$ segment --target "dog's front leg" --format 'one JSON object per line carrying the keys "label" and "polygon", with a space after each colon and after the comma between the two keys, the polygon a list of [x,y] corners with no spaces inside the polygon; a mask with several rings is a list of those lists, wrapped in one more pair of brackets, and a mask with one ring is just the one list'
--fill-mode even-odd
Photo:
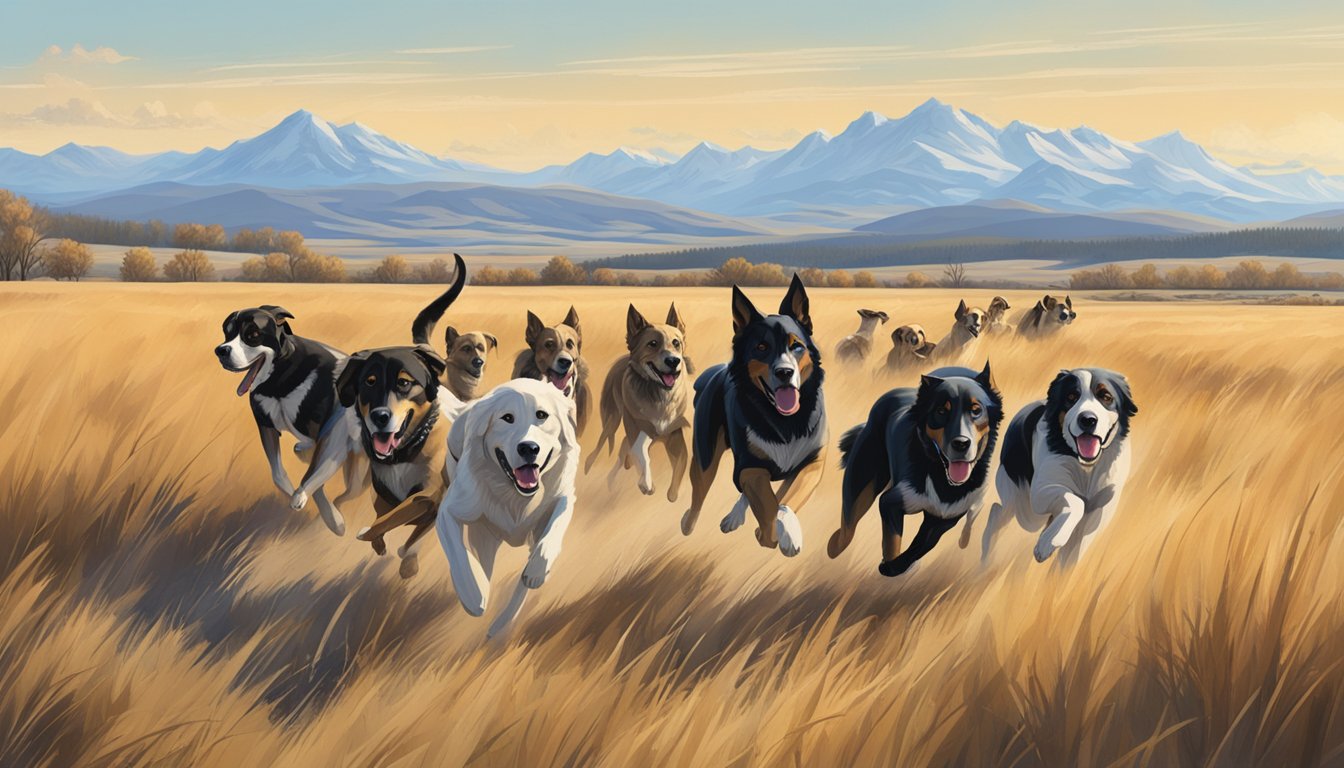
{"label": "dog's front leg", "polygon": [[283,466],[280,454],[280,432],[272,427],[259,425],[260,439],[270,468],[273,481],[278,490],[287,497],[291,497],[294,492],[294,488]]}
{"label": "dog's front leg", "polygon": [[475,557],[468,551],[464,541],[464,522],[450,511],[451,491],[441,503],[436,523],[436,529],[450,567],[450,575],[454,589],[462,606],[470,615],[479,617],[485,612],[489,595],[489,577]]}
{"label": "dog's front leg", "polygon": [[957,524],[959,518],[944,519],[925,513],[919,529],[907,550],[892,560],[882,563],[879,567],[879,572],[886,576],[895,576],[905,572],[933,549],[944,534]]}
{"label": "dog's front leg", "polygon": [[665,443],[671,466],[671,475],[666,497],[669,502],[675,502],[679,495],[680,488],[686,476],[689,456],[686,441],[685,428],[675,429],[666,436]]}
{"label": "dog's front leg", "polygon": [[773,489],[769,470],[749,467],[740,473],[739,481],[742,492],[747,498],[750,508],[758,523],[756,537],[760,545],[767,548],[777,548],[778,542],[776,527],[779,515],[779,501]]}
{"label": "dog's front leg", "polygon": [[522,573],[522,581],[530,590],[542,586],[561,550],[564,535],[572,518],[572,500],[566,496],[561,496],[556,502],[546,526],[538,537]]}
{"label": "dog's front leg", "polygon": [[1073,492],[1065,490],[1058,486],[1046,486],[1039,490],[1034,488],[1032,492],[1032,506],[1036,513],[1049,516],[1053,519],[1042,532],[1032,552],[1037,562],[1044,562],[1059,548],[1067,544],[1074,531],[1081,522],[1086,510],[1085,502]]}
{"label": "dog's front leg", "polygon": [[351,413],[348,409],[338,408],[324,428],[324,432],[318,438],[313,459],[309,465],[297,489],[292,492],[291,507],[296,510],[304,509],[309,496],[316,489],[321,487],[339,471],[345,462],[352,441],[351,432]]}
{"label": "dog's front leg", "polygon": [[799,469],[795,475],[787,481],[781,490],[779,506],[776,519],[776,529],[781,553],[788,557],[796,556],[801,550],[803,545],[803,535],[801,525],[796,513],[806,504],[819,485],[823,475],[827,456],[826,448],[824,446],[818,456],[811,462]]}
{"label": "dog's front leg", "polygon": [[633,442],[631,453],[637,465],[639,473],[638,486],[641,492],[646,495],[652,495],[655,491],[653,483],[651,464],[649,453],[649,447],[652,441],[649,435],[643,432],[639,432]]}

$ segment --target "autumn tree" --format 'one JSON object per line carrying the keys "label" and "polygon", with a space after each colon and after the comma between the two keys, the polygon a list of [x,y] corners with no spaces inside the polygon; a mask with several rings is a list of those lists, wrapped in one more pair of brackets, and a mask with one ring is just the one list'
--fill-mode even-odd
{"label": "autumn tree", "polygon": [[503,285],[508,283],[508,271],[492,266],[487,266],[474,270],[470,275],[470,280],[473,285]]}
{"label": "autumn tree", "polygon": [[833,270],[827,276],[826,285],[835,288],[851,288],[855,286],[855,280],[849,273],[843,270]]}
{"label": "autumn tree", "polygon": [[541,283],[549,285],[578,285],[585,284],[588,280],[587,272],[581,267],[575,264],[565,256],[557,255],[549,260],[540,273]]}
{"label": "autumn tree", "polygon": [[607,268],[600,268],[593,271],[590,277],[592,284],[602,286],[616,286],[621,284],[621,276],[617,274],[614,270]]}
{"label": "autumn tree", "polygon": [[290,279],[288,255],[278,252],[273,252],[263,256],[256,256],[246,259],[241,266],[241,276],[243,280],[254,282],[284,282]]}
{"label": "autumn tree", "polygon": [[45,250],[42,256],[46,274],[56,280],[78,281],[90,271],[94,264],[94,255],[91,249],[86,245],[69,238],[60,240]]}
{"label": "autumn tree", "polygon": [[174,229],[173,246],[188,250],[216,250],[222,248],[227,242],[226,232],[220,224],[205,225],[194,223],[178,224]]}
{"label": "autumn tree", "polygon": [[784,286],[789,284],[789,277],[781,265],[770,263],[753,264],[747,277],[747,284],[754,286]]}
{"label": "autumn tree", "polygon": [[826,285],[826,275],[825,271],[817,267],[806,267],[799,270],[797,273],[805,286],[812,287],[820,287]]}
{"label": "autumn tree", "polygon": [[1288,289],[1305,287],[1309,282],[1301,273],[1295,264],[1286,261],[1280,263],[1272,274],[1269,281],[1270,286],[1277,289]]}
{"label": "autumn tree", "polygon": [[540,283],[541,279],[536,271],[528,268],[520,267],[509,270],[507,281],[510,285],[535,285]]}
{"label": "autumn tree", "polygon": [[42,229],[39,215],[27,199],[13,194],[5,190],[0,190],[0,273],[6,281],[14,279],[26,280],[37,275],[41,268],[42,254],[37,248],[45,239]]}
{"label": "autumn tree", "polygon": [[875,276],[870,271],[859,271],[853,276],[854,286],[858,288],[874,288],[878,287],[878,282]]}
{"label": "autumn tree", "polygon": [[1261,262],[1254,260],[1243,260],[1227,272],[1226,281],[1229,288],[1245,290],[1252,289],[1262,289],[1270,286],[1270,275]]}
{"label": "autumn tree", "polygon": [[152,253],[147,247],[140,246],[129,249],[124,253],[120,269],[120,277],[123,282],[144,282],[153,280],[157,277],[158,268]]}
{"label": "autumn tree", "polygon": [[933,280],[923,273],[918,271],[912,271],[905,276],[904,285],[908,288],[924,288],[933,287],[935,284]]}
{"label": "autumn tree", "polygon": [[163,272],[166,279],[179,282],[196,282],[213,280],[215,276],[215,267],[209,258],[204,252],[194,249],[186,249],[174,255],[172,259],[163,266]]}
{"label": "autumn tree", "polygon": [[1130,282],[1135,289],[1157,289],[1163,287],[1163,280],[1157,268],[1154,264],[1149,263],[1141,266],[1130,275]]}
{"label": "autumn tree", "polygon": [[372,271],[370,277],[373,282],[388,283],[403,283],[408,281],[411,276],[411,268],[404,256],[394,254],[385,257]]}
{"label": "autumn tree", "polygon": [[752,266],[744,257],[733,257],[724,262],[717,268],[711,271],[707,279],[710,284],[722,286],[729,286],[737,284],[747,284]]}
{"label": "autumn tree", "polygon": [[415,270],[416,280],[421,283],[442,284],[451,282],[454,278],[454,267],[444,258],[438,257],[429,262],[418,265]]}

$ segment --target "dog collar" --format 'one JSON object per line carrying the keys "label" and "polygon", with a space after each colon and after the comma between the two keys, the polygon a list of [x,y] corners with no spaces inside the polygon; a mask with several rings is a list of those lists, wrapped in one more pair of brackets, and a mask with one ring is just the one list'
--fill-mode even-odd
{"label": "dog collar", "polygon": [[362,425],[362,436],[366,454],[372,461],[384,464],[393,464],[402,463],[415,458],[421,450],[440,413],[438,404],[435,403],[418,428],[408,436],[406,440],[390,455],[381,459],[374,451],[372,447],[372,438],[368,431],[366,426]]}

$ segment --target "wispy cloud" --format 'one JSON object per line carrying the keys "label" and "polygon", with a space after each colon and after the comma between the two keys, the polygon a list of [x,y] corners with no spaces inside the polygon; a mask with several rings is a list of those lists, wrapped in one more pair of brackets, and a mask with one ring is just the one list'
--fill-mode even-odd
{"label": "wispy cloud", "polygon": [[37,125],[145,129],[179,128],[212,126],[218,122],[214,106],[208,102],[199,102],[190,114],[183,114],[170,110],[161,100],[143,103],[128,114],[120,114],[106,107],[101,101],[81,98],[71,98],[67,100],[40,105],[25,113],[0,113],[0,125],[13,126]]}
{"label": "wispy cloud", "polygon": [[108,64],[113,65],[136,60],[137,57],[125,55],[111,47],[101,46],[91,49],[86,49],[81,43],[77,43],[67,51],[58,45],[52,45],[46,48],[39,61],[66,61],[81,64]]}
{"label": "wispy cloud", "polygon": [[217,72],[247,70],[272,70],[364,66],[389,66],[394,65],[403,66],[415,62],[405,59],[391,60],[341,60],[319,61],[289,61],[257,62],[216,66],[203,70],[207,72]]}
{"label": "wispy cloud", "polygon": [[479,46],[441,47],[433,48],[416,48],[398,50],[394,53],[412,55],[442,55],[459,54],[510,49],[513,45],[482,45]]}

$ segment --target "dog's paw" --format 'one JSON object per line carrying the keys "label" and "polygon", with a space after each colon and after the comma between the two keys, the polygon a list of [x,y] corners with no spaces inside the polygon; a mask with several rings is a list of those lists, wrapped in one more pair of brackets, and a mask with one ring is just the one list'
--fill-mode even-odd
{"label": "dog's paw", "polygon": [[698,519],[699,510],[689,509],[684,514],[681,523],[681,530],[684,536],[689,536],[693,531]]}
{"label": "dog's paw", "polygon": [[343,517],[339,511],[330,507],[325,509],[321,510],[321,516],[324,522],[331,532],[338,536],[343,536],[346,530],[346,525]]}
{"label": "dog's paw", "polygon": [[638,482],[639,489],[644,495],[651,496],[656,492],[653,482],[652,477],[641,477]]}
{"label": "dog's paw", "polygon": [[879,573],[884,576],[891,577],[902,575],[911,569],[912,563],[900,557],[894,559],[881,562],[878,567]]}
{"label": "dog's paw", "polygon": [[1043,563],[1052,556],[1056,549],[1052,542],[1047,539],[1043,538],[1038,541],[1033,550],[1033,554],[1036,562]]}
{"label": "dog's paw", "polygon": [[310,441],[298,441],[293,447],[293,453],[300,455],[310,450],[314,447],[314,443]]}
{"label": "dog's paw", "polygon": [[775,526],[776,538],[778,539],[780,552],[787,557],[793,557],[800,553],[803,545],[803,534],[800,521],[794,512],[786,506],[781,506],[778,510]]}
{"label": "dog's paw", "polygon": [[304,492],[300,490],[294,492],[290,500],[290,505],[293,510],[298,511],[304,509],[308,501],[308,495]]}
{"label": "dog's paw", "polygon": [[403,555],[400,561],[399,568],[399,574],[401,578],[408,579],[413,577],[418,574],[419,569],[418,558],[418,554],[414,552],[407,555]]}
{"label": "dog's paw", "polygon": [[736,530],[744,524],[746,519],[747,505],[745,496],[740,496],[738,500],[728,514],[721,520],[720,527],[721,532],[726,534]]}
{"label": "dog's paw", "polygon": [[854,533],[852,529],[841,527],[834,532],[828,541],[827,550],[828,557],[832,559],[837,558],[849,545],[852,541]]}
{"label": "dog's paw", "polygon": [[666,497],[668,502],[675,503],[679,496],[679,487],[674,483],[667,488]]}
{"label": "dog's paw", "polygon": [[531,589],[536,589],[542,586],[546,580],[551,569],[553,558],[542,543],[537,548],[530,556],[522,572],[522,580],[525,586]]}

